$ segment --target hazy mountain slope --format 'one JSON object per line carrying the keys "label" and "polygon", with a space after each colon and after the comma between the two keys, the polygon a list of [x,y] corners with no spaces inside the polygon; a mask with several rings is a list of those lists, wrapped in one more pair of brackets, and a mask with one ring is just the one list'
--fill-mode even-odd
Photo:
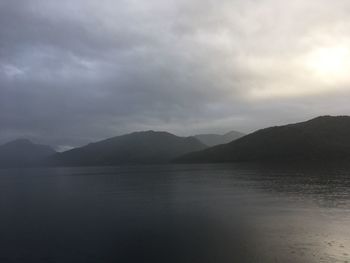
{"label": "hazy mountain slope", "polygon": [[301,161],[316,160],[334,160],[350,158],[350,117],[346,116],[340,116],[336,117],[328,116],[323,116],[305,122],[263,129],[250,134],[228,144],[216,146],[205,150],[188,154],[178,158],[176,162],[224,162],[247,161],[262,161],[297,160]]}
{"label": "hazy mountain slope", "polygon": [[56,152],[50,147],[45,145],[35,144],[27,140],[23,139],[19,139],[5,144],[0,146],[0,167],[20,167],[37,165],[43,160],[49,156],[53,155]]}
{"label": "hazy mountain slope", "polygon": [[50,164],[69,166],[100,166],[107,165],[130,164],[140,164],[165,163],[176,157],[190,152],[204,149],[206,146],[193,137],[189,137],[185,138],[176,136],[166,132],[145,131],[147,132],[137,132],[125,135],[115,137],[94,143],[78,148],[54,155],[50,160]]}
{"label": "hazy mountain slope", "polygon": [[225,144],[235,140],[244,136],[244,134],[240,132],[236,131],[232,131],[223,135],[215,134],[202,134],[196,135],[194,136],[204,144],[211,147],[212,146],[218,145],[221,144]]}

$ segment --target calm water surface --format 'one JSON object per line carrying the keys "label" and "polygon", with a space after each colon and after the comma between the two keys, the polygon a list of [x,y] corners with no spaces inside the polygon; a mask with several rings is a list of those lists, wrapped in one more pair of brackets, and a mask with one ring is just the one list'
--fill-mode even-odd
{"label": "calm water surface", "polygon": [[0,170],[0,262],[192,262],[211,263],[230,262],[350,262],[350,169],[342,169],[336,166],[308,167],[264,167],[256,165],[165,165],[161,166],[107,167],[103,168],[68,168],[12,169]]}

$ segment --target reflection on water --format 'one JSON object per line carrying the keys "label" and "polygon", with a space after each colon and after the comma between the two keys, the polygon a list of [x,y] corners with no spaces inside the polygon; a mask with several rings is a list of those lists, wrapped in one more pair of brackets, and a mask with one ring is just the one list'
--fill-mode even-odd
{"label": "reflection on water", "polygon": [[0,262],[194,262],[302,262],[350,262],[350,169],[334,166],[272,167],[253,165],[166,165],[160,166],[149,166],[90,168],[27,169],[0,170]]}

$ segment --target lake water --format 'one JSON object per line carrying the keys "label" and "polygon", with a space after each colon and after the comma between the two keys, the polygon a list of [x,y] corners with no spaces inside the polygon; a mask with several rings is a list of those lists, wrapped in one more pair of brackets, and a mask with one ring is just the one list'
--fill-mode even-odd
{"label": "lake water", "polygon": [[0,262],[147,262],[206,262],[211,263],[240,262],[280,262],[284,263],[341,262],[350,262],[350,169],[342,169],[336,166],[308,167],[270,167],[254,165],[175,165],[91,168],[64,168],[10,169],[0,170]]}

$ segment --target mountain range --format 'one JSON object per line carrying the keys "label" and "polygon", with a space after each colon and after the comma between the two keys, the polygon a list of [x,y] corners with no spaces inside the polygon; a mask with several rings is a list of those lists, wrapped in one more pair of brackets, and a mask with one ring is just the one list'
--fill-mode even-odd
{"label": "mountain range", "polygon": [[62,153],[58,153],[49,158],[50,165],[67,166],[105,166],[125,164],[154,164],[167,163],[175,158],[190,152],[201,150],[208,147],[194,137],[182,137],[176,136],[167,132],[146,131],[144,132],[136,132],[129,134],[118,136],[87,145],[82,147],[73,149]]}
{"label": "mountain range", "polygon": [[350,160],[350,116],[322,116],[307,121],[293,124],[265,128],[244,136],[237,132],[231,132],[223,135],[205,134],[188,137],[180,137],[167,132],[153,131],[136,132],[103,140],[60,153],[55,152],[51,147],[33,143],[28,140],[22,139],[13,141],[0,146],[0,167],[22,167],[43,165],[60,166],[108,166],[126,164],[161,164],[173,162],[180,163],[205,163],[228,162],[265,162],[316,161],[321,162],[339,160]]}
{"label": "mountain range", "polygon": [[96,166],[126,164],[149,164],[168,163],[173,159],[190,152],[201,150],[206,148],[210,145],[222,143],[235,138],[241,134],[237,132],[231,132],[224,135],[211,134],[186,137],[182,137],[176,136],[167,132],[148,131],[136,132],[120,136],[114,137],[69,150],[60,153],[56,152],[49,146],[35,144],[25,139],[21,139],[10,142],[0,146],[0,167],[18,167],[43,165],[66,166]]}
{"label": "mountain range", "polygon": [[350,159],[350,116],[339,116],[335,117],[329,116],[321,116],[308,121],[299,123],[273,127],[259,130],[243,137],[230,143],[216,146],[200,151],[190,153],[176,159],[175,162],[186,163],[240,162],[254,161],[261,162],[298,161],[322,161],[343,160]]}
{"label": "mountain range", "polygon": [[48,146],[39,144],[32,143],[32,142],[26,139],[20,139],[13,141],[0,146],[0,167],[23,167],[39,165],[42,161],[44,159],[49,157],[56,153],[54,149]]}

